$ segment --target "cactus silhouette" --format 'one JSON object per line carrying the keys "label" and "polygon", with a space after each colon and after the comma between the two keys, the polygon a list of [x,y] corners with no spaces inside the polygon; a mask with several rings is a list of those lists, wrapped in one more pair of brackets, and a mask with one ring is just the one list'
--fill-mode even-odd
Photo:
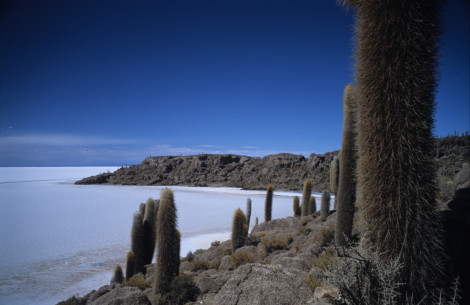
{"label": "cactus silhouette", "polygon": [[237,209],[234,214],[233,218],[232,227],[232,231],[231,242],[232,252],[233,254],[236,250],[244,245],[246,237],[246,217],[245,215],[241,209]]}
{"label": "cactus silhouette", "polygon": [[309,177],[305,180],[302,197],[301,212],[301,216],[303,217],[308,215],[308,205],[311,195],[311,193],[313,185],[312,181]]}
{"label": "cactus silhouette", "polygon": [[151,264],[155,248],[156,236],[156,228],[155,224],[156,214],[156,208],[157,204],[155,200],[149,197],[146,204],[145,213],[143,218],[144,240],[144,244],[145,250],[144,265]]}
{"label": "cactus silhouette", "polygon": [[267,222],[271,220],[272,218],[272,211],[273,193],[273,187],[270,183],[267,188],[267,191],[265,205],[265,222]]}
{"label": "cactus silhouette", "polygon": [[351,237],[353,219],[355,210],[356,188],[356,178],[355,174],[356,168],[356,138],[357,134],[356,129],[359,104],[357,87],[352,84],[350,84],[345,87],[343,98],[343,133],[340,162],[339,185],[337,196],[337,204],[336,208],[337,212],[335,234],[335,242],[337,246],[346,246],[348,241]]}
{"label": "cactus silhouette", "polygon": [[311,196],[308,204],[308,215],[311,215],[315,213],[316,211],[316,198],[313,196]]}
{"label": "cactus silhouette", "polygon": [[127,280],[131,278],[134,274],[134,267],[135,255],[133,251],[129,251],[127,254],[126,259],[126,278]]}
{"label": "cactus silhouette", "polygon": [[162,189],[162,192],[158,209],[156,225],[157,225],[157,254],[156,261],[155,294],[164,294],[170,291],[170,285],[172,278],[179,273],[179,253],[180,247],[176,228],[177,222],[177,212],[175,204],[173,192],[168,188]]}
{"label": "cactus silhouette", "polygon": [[246,210],[247,228],[249,229],[250,224],[251,212],[252,202],[250,198],[248,198],[247,201],[246,206]]}
{"label": "cactus silhouette", "polygon": [[293,206],[294,216],[296,217],[300,217],[301,215],[300,205],[300,201],[298,196],[294,196],[293,201]]}
{"label": "cactus silhouette", "polygon": [[258,217],[256,217],[255,220],[255,226],[259,225],[258,224]]}
{"label": "cactus silhouette", "polygon": [[131,233],[131,251],[135,254],[134,269],[134,275],[140,272],[144,273],[146,250],[145,240],[144,233],[143,216],[139,212],[135,212],[133,220],[132,228]]}
{"label": "cactus silhouette", "polygon": [[334,156],[332,161],[330,164],[330,188],[335,197],[334,200],[334,208],[336,211],[337,205],[337,195],[339,180],[340,166],[339,162],[339,158],[338,156]]}
{"label": "cactus silhouette", "polygon": [[330,200],[331,198],[330,192],[329,192],[325,190],[322,193],[322,198],[321,202],[320,215],[322,217],[328,217],[329,213]]}
{"label": "cactus silhouette", "polygon": [[437,213],[435,175],[433,160],[434,143],[432,133],[438,57],[439,36],[441,31],[439,18],[442,1],[432,0],[350,0],[346,2],[356,7],[356,43],[356,77],[361,101],[358,134],[359,157],[357,165],[357,198],[364,244],[381,253],[385,262],[399,257],[402,266],[396,280],[400,283],[397,304],[404,304],[406,297],[426,303],[436,279],[442,278],[442,266],[444,262],[441,231],[442,222]]}
{"label": "cactus silhouette", "polygon": [[145,203],[141,203],[139,207],[139,213],[143,216],[144,216],[146,207],[146,204]]}

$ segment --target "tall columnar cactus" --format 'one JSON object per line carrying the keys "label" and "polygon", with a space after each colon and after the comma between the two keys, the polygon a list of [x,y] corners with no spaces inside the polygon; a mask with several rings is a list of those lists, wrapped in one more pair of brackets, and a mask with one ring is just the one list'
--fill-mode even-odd
{"label": "tall columnar cactus", "polygon": [[258,217],[256,217],[255,220],[255,226],[259,225],[258,224]]}
{"label": "tall columnar cactus", "polygon": [[300,201],[298,196],[294,196],[293,201],[293,206],[294,216],[296,217],[300,217],[301,215],[300,205]]}
{"label": "tall columnar cactus", "polygon": [[320,215],[322,217],[328,217],[329,213],[330,202],[331,196],[329,191],[325,190],[322,193],[322,198],[321,202]]}
{"label": "tall columnar cactus", "polygon": [[332,161],[330,164],[330,188],[331,192],[335,195],[334,202],[334,208],[336,211],[337,205],[337,195],[339,182],[340,164],[339,158],[338,156],[334,156]]}
{"label": "tall columnar cactus", "polygon": [[127,254],[126,259],[126,278],[127,280],[131,278],[134,274],[134,269],[135,271],[134,265],[135,259],[135,255],[133,251],[129,251]]}
{"label": "tall columnar cactus", "polygon": [[179,273],[179,251],[180,249],[176,226],[177,226],[177,211],[175,206],[173,193],[168,187],[162,190],[157,216],[157,241],[156,274],[155,294],[164,294],[170,291],[170,285],[172,278]]}
{"label": "tall columnar cactus", "polygon": [[274,189],[272,185],[270,183],[267,188],[267,191],[265,205],[265,222],[267,222],[271,220],[272,218],[272,209],[273,195],[273,191]]}
{"label": "tall columnar cactus", "polygon": [[177,269],[177,275],[179,274],[180,260],[181,244],[181,232],[178,230],[176,230],[176,248],[175,252],[177,259],[178,257],[177,261],[175,258],[175,262],[177,265],[175,268],[176,271]]}
{"label": "tall columnar cactus", "polygon": [[308,215],[311,215],[315,213],[316,211],[316,198],[313,196],[311,196],[309,201],[308,208]]}
{"label": "tall columnar cactus", "polygon": [[135,212],[133,222],[131,233],[131,250],[135,253],[134,271],[134,275],[140,272],[144,273],[145,260],[146,254],[146,244],[144,233],[143,217],[139,212]]}
{"label": "tall columnar cactus", "polygon": [[432,133],[439,41],[441,0],[349,0],[348,2],[357,8],[356,36],[357,42],[356,54],[357,80],[361,100],[358,138],[359,154],[357,175],[358,183],[358,204],[362,223],[364,244],[382,253],[382,259],[386,261],[399,257],[403,267],[398,278],[401,295],[397,303],[404,303],[403,298],[413,296],[414,300],[420,300],[430,293],[433,282],[441,277],[443,260],[441,227],[442,223],[437,212],[435,174],[433,159],[434,143]]}
{"label": "tall columnar cactus", "polygon": [[150,264],[152,260],[155,248],[156,236],[156,228],[155,224],[156,212],[155,214],[156,208],[156,202],[153,198],[149,198],[146,204],[145,213],[143,218],[144,236],[145,255],[144,260],[144,265]]}
{"label": "tall columnar cactus", "polygon": [[231,240],[232,252],[233,254],[236,250],[244,245],[246,238],[246,217],[242,210],[241,209],[237,209],[234,214],[233,218],[232,227],[232,233]]}
{"label": "tall columnar cactus", "polygon": [[249,230],[250,222],[251,214],[252,202],[250,198],[247,199],[246,207],[246,211],[247,225],[247,226]]}
{"label": "tall columnar cactus", "polygon": [[355,174],[356,168],[356,141],[357,133],[356,129],[357,121],[357,115],[359,107],[359,101],[357,87],[352,84],[350,84],[345,87],[343,98],[343,134],[341,151],[339,181],[339,187],[337,195],[337,210],[335,236],[335,242],[337,246],[346,246],[351,236],[353,220],[355,210],[356,190],[356,178]]}
{"label": "tall columnar cactus", "polygon": [[301,216],[303,217],[308,215],[308,203],[310,199],[313,185],[312,181],[309,177],[305,180],[302,197],[301,212]]}

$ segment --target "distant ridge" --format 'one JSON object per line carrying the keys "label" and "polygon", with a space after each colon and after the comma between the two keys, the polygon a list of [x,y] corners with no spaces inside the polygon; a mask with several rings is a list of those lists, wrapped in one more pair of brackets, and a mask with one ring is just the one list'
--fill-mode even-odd
{"label": "distant ridge", "polygon": [[[283,153],[262,157],[252,157],[229,154],[204,154],[188,156],[164,156],[147,158],[139,165],[133,165],[129,167],[123,167],[112,173],[107,173],[85,178],[74,183],[79,184],[109,184],[132,185],[162,185],[209,186],[221,186],[240,187],[246,189],[265,189],[269,183],[273,184],[276,190],[301,190],[305,179],[309,177],[313,182],[313,191],[318,192],[329,188],[329,167],[334,156],[339,154],[339,150],[322,154],[311,154],[308,158],[298,155]],[[461,172],[467,170],[470,162],[470,136],[452,136],[436,139],[435,155],[437,175],[440,192],[438,199],[443,202],[451,199],[456,187],[469,179],[464,175],[457,175]]]}

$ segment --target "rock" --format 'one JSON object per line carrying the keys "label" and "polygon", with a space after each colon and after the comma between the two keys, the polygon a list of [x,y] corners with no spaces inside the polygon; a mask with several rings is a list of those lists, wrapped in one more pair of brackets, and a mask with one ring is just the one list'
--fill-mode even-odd
{"label": "rock", "polygon": [[221,271],[230,270],[234,268],[235,266],[232,259],[231,255],[225,255],[222,259],[218,270]]}
{"label": "rock", "polygon": [[456,189],[466,188],[470,188],[470,166],[468,163],[464,165],[464,166],[455,176],[453,180],[454,183],[456,187]]}
{"label": "rock", "polygon": [[92,300],[91,298],[88,300],[87,305],[149,305],[150,303],[145,294],[142,290],[136,287],[124,287],[111,290],[95,299]]}
{"label": "rock", "polygon": [[327,304],[340,304],[340,300],[339,293],[338,289],[336,287],[328,286],[323,286],[321,287],[317,287],[315,290],[314,295],[314,299],[316,299]]}
{"label": "rock", "polygon": [[297,269],[288,268],[284,268],[280,265],[263,265],[256,263],[254,264],[247,264],[240,267],[233,271],[231,277],[223,286],[213,300],[213,304],[250,304],[257,305],[286,304],[305,304],[305,300],[310,299],[314,294],[303,280],[308,274]]}

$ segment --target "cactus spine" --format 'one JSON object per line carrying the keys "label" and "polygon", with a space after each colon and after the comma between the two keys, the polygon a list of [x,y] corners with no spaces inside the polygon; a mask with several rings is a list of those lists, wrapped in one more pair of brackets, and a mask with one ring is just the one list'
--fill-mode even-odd
{"label": "cactus spine", "polygon": [[126,278],[127,280],[131,278],[134,274],[134,267],[135,255],[133,251],[129,251],[127,254],[126,259]]}
{"label": "cactus spine", "polygon": [[294,216],[296,217],[300,217],[301,215],[300,205],[300,201],[298,196],[294,196],[293,201],[293,206]]}
{"label": "cactus spine", "polygon": [[149,197],[146,204],[145,213],[143,218],[144,236],[145,256],[144,261],[144,265],[150,264],[152,260],[155,248],[156,236],[156,232],[155,221],[156,215],[155,213],[157,204],[155,200]]}
{"label": "cactus spine", "polygon": [[132,253],[133,251],[135,255],[134,268],[134,275],[140,272],[144,273],[146,250],[145,240],[144,233],[143,216],[139,212],[135,212],[133,222],[131,233],[131,247]]}
{"label": "cactus spine", "polygon": [[349,0],[357,9],[356,36],[357,42],[356,55],[357,81],[361,99],[358,142],[359,152],[357,177],[358,181],[358,203],[362,223],[364,244],[382,253],[382,259],[388,261],[398,257],[402,266],[397,281],[401,283],[398,303],[405,303],[406,296],[427,303],[426,297],[432,294],[433,280],[441,278],[443,258],[441,227],[442,223],[437,212],[435,174],[433,163],[433,138],[432,134],[438,46],[440,31],[439,15],[442,1],[433,0]]}
{"label": "cactus spine", "polygon": [[233,218],[232,229],[231,244],[232,248],[232,252],[233,254],[236,250],[244,245],[247,233],[246,228],[246,217],[242,210],[241,209],[237,209],[234,214]]}
{"label": "cactus spine", "polygon": [[301,216],[303,217],[308,215],[308,205],[311,195],[311,193],[313,185],[312,181],[309,177],[305,180],[302,197],[301,212]]}
{"label": "cactus spine", "polygon": [[247,201],[246,206],[246,210],[247,226],[248,230],[250,225],[251,212],[252,202],[250,198],[248,198]]}
{"label": "cactus spine", "polygon": [[341,151],[340,166],[341,170],[339,174],[339,187],[337,197],[337,210],[335,236],[335,242],[337,246],[347,246],[347,240],[351,238],[353,219],[355,210],[356,190],[356,179],[355,175],[356,167],[356,134],[357,116],[359,105],[357,87],[352,84],[350,84],[345,87],[343,98],[343,134]]}
{"label": "cactus spine", "polygon": [[330,188],[335,197],[334,200],[334,208],[336,211],[337,205],[337,196],[339,181],[340,165],[339,158],[338,156],[334,156],[332,161],[330,164]]}
{"label": "cactus spine", "polygon": [[308,208],[308,215],[311,215],[315,213],[316,211],[316,198],[313,196],[311,196],[309,201]]}
{"label": "cactus spine", "polygon": [[176,229],[177,223],[176,207],[174,201],[174,197],[173,193],[168,187],[162,190],[157,216],[157,246],[155,290],[155,294],[163,294],[170,291],[170,285],[172,278],[179,273],[179,254],[178,252],[180,248]]}
{"label": "cactus spine", "polygon": [[270,183],[267,188],[267,192],[265,204],[265,222],[267,222],[271,220],[272,218],[272,211],[273,193],[273,187]]}
{"label": "cactus spine", "polygon": [[322,217],[328,217],[329,213],[330,200],[331,198],[330,192],[329,192],[326,190],[325,189],[322,193],[322,198],[321,202],[320,215]]}

